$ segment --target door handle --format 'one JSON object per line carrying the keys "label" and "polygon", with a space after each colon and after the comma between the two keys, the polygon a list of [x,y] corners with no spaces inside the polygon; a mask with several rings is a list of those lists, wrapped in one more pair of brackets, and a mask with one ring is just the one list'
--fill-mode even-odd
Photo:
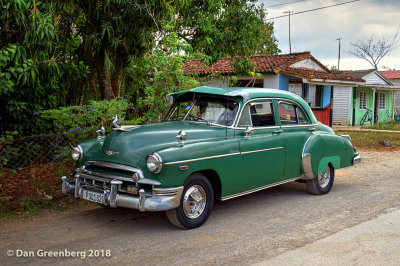
{"label": "door handle", "polygon": [[283,130],[276,130],[272,132],[278,134],[283,132]]}
{"label": "door handle", "polygon": [[314,128],[309,128],[308,131],[315,131],[317,129],[313,127]]}

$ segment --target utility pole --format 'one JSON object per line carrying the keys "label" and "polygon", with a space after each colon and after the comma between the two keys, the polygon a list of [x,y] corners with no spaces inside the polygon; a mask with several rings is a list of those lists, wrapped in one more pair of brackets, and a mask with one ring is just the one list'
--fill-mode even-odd
{"label": "utility pole", "polygon": [[341,39],[343,38],[339,38],[335,39],[338,41],[338,70],[340,70],[340,60],[341,46]]}
{"label": "utility pole", "polygon": [[290,21],[291,14],[295,13],[294,12],[289,10],[289,11],[282,12],[285,14],[288,14],[289,22],[289,45],[290,53],[292,53],[291,46],[291,19]]}

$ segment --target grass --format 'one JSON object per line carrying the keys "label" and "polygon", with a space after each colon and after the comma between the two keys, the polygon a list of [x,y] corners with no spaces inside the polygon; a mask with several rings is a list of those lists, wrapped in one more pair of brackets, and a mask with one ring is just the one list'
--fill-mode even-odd
{"label": "grass", "polygon": [[[400,133],[386,132],[361,131],[340,131],[336,134],[346,135],[350,135],[352,139],[353,145],[359,149],[372,150],[391,151],[396,150],[400,150]],[[381,143],[385,140],[392,144],[392,147],[384,147]]]}
{"label": "grass", "polygon": [[369,129],[387,130],[400,130],[400,124],[398,124],[394,121],[396,120],[392,120],[388,123],[377,123],[377,124],[364,127],[364,128]]}

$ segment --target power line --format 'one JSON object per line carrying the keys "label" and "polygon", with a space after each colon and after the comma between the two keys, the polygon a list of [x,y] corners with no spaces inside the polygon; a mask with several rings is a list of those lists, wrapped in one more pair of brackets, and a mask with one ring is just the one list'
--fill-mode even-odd
{"label": "power line", "polygon": [[[361,1],[359,0],[354,0],[350,1],[337,4],[321,7],[308,10],[293,13],[290,15],[295,15],[309,12],[319,10],[324,9],[341,5],[348,4],[354,2]],[[274,18],[270,18],[267,20],[270,20],[278,18],[286,17],[289,15],[281,15],[283,16],[272,17]]]}
{"label": "power line", "polygon": [[278,7],[276,6],[281,6],[294,3],[306,1],[307,0],[298,0],[296,1],[288,2],[274,5],[268,6],[265,8]]}

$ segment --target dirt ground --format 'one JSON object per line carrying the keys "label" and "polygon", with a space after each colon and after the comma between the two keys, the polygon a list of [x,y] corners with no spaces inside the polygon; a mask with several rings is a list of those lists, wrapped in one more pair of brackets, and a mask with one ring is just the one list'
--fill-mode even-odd
{"label": "dirt ground", "polygon": [[[360,151],[363,162],[355,166],[336,171],[335,182],[331,192],[323,196],[314,196],[307,193],[304,184],[293,182],[238,198],[223,202],[217,202],[209,219],[202,227],[192,230],[181,230],[171,226],[163,213],[143,213],[127,209],[108,209],[93,205],[84,205],[80,208],[66,211],[51,211],[29,219],[0,219],[0,260],[2,265],[18,265],[27,263],[56,265],[70,263],[81,265],[86,264],[107,264],[124,263],[144,265],[182,265],[186,264],[209,265],[248,264],[262,262],[280,255],[288,251],[295,250],[331,235],[400,208],[399,198],[400,176],[400,152],[380,152]],[[70,252],[80,252],[80,256],[56,257],[48,255],[59,251]],[[42,257],[44,251],[48,252],[46,257]]]}

